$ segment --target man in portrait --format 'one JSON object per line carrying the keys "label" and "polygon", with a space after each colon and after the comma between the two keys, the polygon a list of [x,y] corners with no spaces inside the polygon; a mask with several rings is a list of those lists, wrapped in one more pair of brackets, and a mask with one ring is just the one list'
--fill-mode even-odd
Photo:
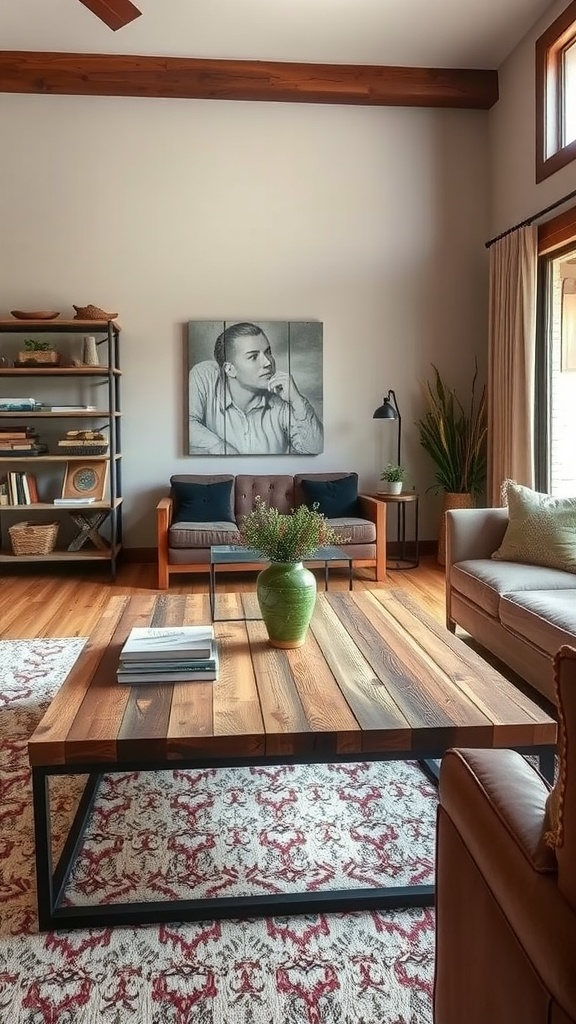
{"label": "man in portrait", "polygon": [[[322,425],[312,402],[302,393],[289,369],[279,369],[268,335],[259,324],[251,322],[236,322],[224,327],[214,342],[213,359],[204,359],[193,364],[189,372],[189,453],[197,455],[317,454],[322,451],[323,439]],[[194,344],[191,331],[190,348]],[[287,359],[290,366],[290,345]],[[290,325],[280,324],[285,329]]]}

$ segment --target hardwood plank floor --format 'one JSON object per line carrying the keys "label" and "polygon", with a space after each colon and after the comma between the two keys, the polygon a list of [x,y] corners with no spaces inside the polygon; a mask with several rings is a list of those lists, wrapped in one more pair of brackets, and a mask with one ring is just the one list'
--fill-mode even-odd
{"label": "hardwood plank floor", "polygon": [[[47,637],[86,636],[95,628],[110,598],[115,595],[156,592],[156,565],[152,563],[123,563],[119,568],[116,581],[112,582],[104,571],[75,570],[72,566],[21,566],[0,578],[0,638],[9,639]],[[439,566],[434,556],[424,556],[418,569],[388,572],[386,581],[378,584],[373,581],[371,570],[359,570],[355,573],[354,589],[401,588],[407,592],[433,616],[444,624],[444,569]],[[168,594],[190,594],[207,593],[208,584],[207,573],[172,577]],[[256,574],[236,572],[218,575],[218,592],[254,592]],[[347,589],[348,583],[345,571],[332,569],[330,575],[330,590]],[[323,576],[318,573],[318,586],[323,587]]]}

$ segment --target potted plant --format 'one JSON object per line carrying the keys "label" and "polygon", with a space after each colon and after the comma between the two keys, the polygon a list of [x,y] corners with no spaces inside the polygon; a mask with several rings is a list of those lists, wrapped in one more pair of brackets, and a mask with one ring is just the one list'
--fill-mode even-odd
{"label": "potted plant", "polygon": [[60,354],[52,348],[52,345],[46,341],[37,341],[33,339],[27,339],[24,343],[24,350],[17,353],[17,364],[22,366],[31,365],[50,365],[55,366],[59,365],[60,359]]}
{"label": "potted plant", "polygon": [[241,525],[241,542],[247,547],[268,557],[272,563],[259,573],[256,586],[257,597],[271,646],[289,649],[301,646],[304,642],[316,600],[316,580],[312,572],[304,566],[302,560],[311,557],[318,548],[342,540],[330,526],[324,515],[318,511],[318,505],[309,506],[301,505],[290,513],[282,513],[266,504],[260,496],[256,496],[252,511],[246,515]]}
{"label": "potted plant", "polygon": [[382,482],[382,490],[384,493],[397,494],[401,494],[403,482],[405,475],[405,470],[403,466],[396,464],[388,463],[380,475],[380,479]]}
{"label": "potted plant", "polygon": [[464,407],[453,390],[446,386],[436,366],[432,364],[435,376],[433,384],[427,382],[422,386],[427,408],[425,414],[417,423],[420,434],[420,444],[436,463],[436,481],[432,488],[444,492],[444,503],[438,550],[438,562],[445,564],[445,542],[444,513],[448,508],[461,507],[473,507],[475,498],[481,493],[486,474],[486,445],[487,423],[486,390],[485,385],[477,397],[477,381],[478,371],[476,363],[473,377],[468,408]]}

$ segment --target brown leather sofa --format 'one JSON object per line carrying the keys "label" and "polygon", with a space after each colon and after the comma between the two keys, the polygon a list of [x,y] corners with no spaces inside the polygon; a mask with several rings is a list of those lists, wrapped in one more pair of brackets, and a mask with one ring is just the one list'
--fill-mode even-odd
{"label": "brown leather sofa", "polygon": [[564,788],[561,845],[552,848],[543,841],[550,824],[545,807],[549,789],[539,774],[517,752],[502,750],[449,750],[441,765],[437,839],[436,960],[434,1003],[434,1024],[574,1024],[576,1020],[576,649],[563,646],[555,661],[560,717]]}

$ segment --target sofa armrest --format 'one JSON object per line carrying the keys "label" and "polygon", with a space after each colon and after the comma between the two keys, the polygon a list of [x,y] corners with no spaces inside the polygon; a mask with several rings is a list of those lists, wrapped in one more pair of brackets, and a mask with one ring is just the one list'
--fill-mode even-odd
{"label": "sofa armrest", "polygon": [[[438,1024],[455,1021],[576,1020],[576,974],[573,969],[576,944],[576,914],[559,889],[553,851],[541,846],[547,785],[516,752],[501,750],[456,750],[446,753],[441,766],[437,849],[435,1019]],[[560,1011],[549,1016],[544,1012],[514,1016],[514,1007],[525,982],[545,1007],[555,1003]],[[496,978],[500,987],[496,1002],[484,987]],[[497,1008],[493,1016],[474,1015],[474,1006]],[[512,961],[501,962],[508,951]]]}
{"label": "sofa armrest", "polygon": [[501,544],[508,524],[508,508],[480,508],[478,509],[454,509],[446,511],[446,560],[447,572],[450,565],[467,559],[475,559],[490,558],[492,554]]}
{"label": "sofa armrest", "polygon": [[173,509],[173,500],[171,496],[165,496],[158,502],[157,509],[157,538],[158,560],[158,589],[168,589],[169,583],[168,560],[168,533],[172,521]]}
{"label": "sofa armrest", "polygon": [[376,566],[375,577],[377,582],[383,582],[386,578],[386,504],[368,495],[358,494],[358,503],[362,517],[374,523],[376,530]]}
{"label": "sofa armrest", "polygon": [[495,830],[506,832],[508,838],[524,856],[533,870],[545,873],[558,871],[554,851],[542,841],[546,827],[545,806],[549,788],[545,781],[519,753],[511,750],[450,750],[443,759],[440,776],[440,802],[446,809],[477,863],[487,862],[490,868],[494,866],[491,837]]}

